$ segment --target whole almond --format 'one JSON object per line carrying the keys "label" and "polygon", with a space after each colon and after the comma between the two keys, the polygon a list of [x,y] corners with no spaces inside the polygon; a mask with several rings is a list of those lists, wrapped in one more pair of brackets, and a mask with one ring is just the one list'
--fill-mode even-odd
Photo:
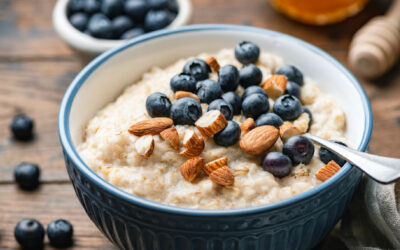
{"label": "whole almond", "polygon": [[175,91],[174,98],[177,100],[185,97],[189,97],[194,99],[200,103],[200,100],[198,96],[191,92],[183,91],[177,91],[176,93]]}
{"label": "whole almond", "polygon": [[234,176],[229,168],[230,167],[224,166],[217,169],[210,174],[209,177],[211,181],[220,185],[227,186],[233,185],[234,183]]}
{"label": "whole almond", "polygon": [[188,159],[180,168],[181,173],[185,180],[189,181],[190,182],[194,180],[197,176],[201,170],[203,166],[204,160],[203,162],[203,158],[199,157],[193,157],[195,158]]}
{"label": "whole almond", "polygon": [[227,124],[227,121],[222,113],[218,110],[210,110],[204,114],[196,121],[195,125],[200,132],[204,137],[210,137],[212,136],[221,130],[224,129]]}
{"label": "whole almond", "polygon": [[164,118],[154,118],[138,122],[130,126],[128,130],[128,132],[136,136],[151,135],[155,135],[172,126],[173,125],[173,121],[172,119],[163,117]]}
{"label": "whole almond", "polygon": [[256,126],[256,125],[253,118],[248,118],[240,125],[241,131],[242,136],[249,132],[251,130],[255,128]]}
{"label": "whole almond", "polygon": [[273,126],[267,125],[257,127],[252,130],[243,136],[240,141],[240,148],[247,153],[254,155],[262,154],[263,153],[274,145],[277,140],[279,136],[279,130]]}
{"label": "whole almond", "polygon": [[214,72],[218,72],[220,68],[220,66],[218,62],[215,57],[211,56],[206,59],[206,62],[210,67],[213,73]]}
{"label": "whole almond", "polygon": [[174,148],[178,150],[179,148],[180,143],[179,140],[179,135],[176,129],[177,128],[172,127],[165,130],[160,133],[160,136],[166,141]]}
{"label": "whole almond", "polygon": [[208,175],[209,175],[214,171],[219,168],[227,165],[228,161],[228,159],[227,157],[223,157],[216,160],[212,161],[208,163],[203,166],[203,171]]}

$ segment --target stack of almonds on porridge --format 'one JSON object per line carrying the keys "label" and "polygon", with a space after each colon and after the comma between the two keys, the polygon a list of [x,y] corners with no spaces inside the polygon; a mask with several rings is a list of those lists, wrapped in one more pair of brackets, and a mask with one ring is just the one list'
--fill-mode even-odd
{"label": "stack of almonds on porridge", "polygon": [[80,154],[88,165],[103,178],[112,184],[128,192],[154,201],[182,207],[214,209],[240,208],[265,204],[285,199],[310,189],[331,177],[344,165],[345,161],[323,148],[315,149],[311,141],[300,134],[308,132],[344,144],[345,114],[331,97],[321,92],[311,79],[305,78],[299,69],[292,65],[283,65],[281,58],[267,53],[260,53],[260,48],[252,42],[245,41],[238,44],[234,50],[224,49],[214,55],[202,54],[192,58],[178,61],[165,69],[155,68],[144,74],[140,80],[127,88],[121,96],[98,113],[87,125],[84,141],[79,147]]}

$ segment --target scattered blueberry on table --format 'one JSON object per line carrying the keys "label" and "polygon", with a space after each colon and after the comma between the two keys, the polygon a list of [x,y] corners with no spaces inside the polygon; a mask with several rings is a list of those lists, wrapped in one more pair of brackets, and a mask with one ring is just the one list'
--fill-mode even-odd
{"label": "scattered blueberry on table", "polygon": [[15,139],[21,141],[27,141],[32,139],[33,137],[34,122],[32,118],[26,115],[18,115],[14,117],[10,126],[11,131]]}
{"label": "scattered blueberry on table", "polygon": [[15,228],[14,233],[15,238],[20,245],[23,249],[36,250],[41,249],[43,248],[43,244],[45,233],[45,231],[43,225],[38,221],[34,219],[28,218],[22,220],[17,224]]}
{"label": "scattered blueberry on table", "polygon": [[51,221],[47,227],[47,234],[51,245],[57,248],[65,248],[71,246],[73,242],[72,240],[73,234],[73,227],[70,222],[67,221],[63,219],[59,219]]}
{"label": "scattered blueberry on table", "polygon": [[36,189],[39,185],[40,184],[39,180],[40,176],[40,169],[38,165],[37,164],[27,163],[20,163],[22,164],[17,165],[14,170],[14,178],[17,183],[21,189],[26,190],[32,190]]}
{"label": "scattered blueberry on table", "polygon": [[173,22],[178,12],[178,6],[176,0],[70,0],[67,6],[67,13],[69,21],[73,27],[82,32],[96,38],[107,39],[131,39],[144,33],[164,28]]}
{"label": "scattered blueberry on table", "polygon": [[[342,167],[346,162],[345,160],[333,153],[324,147],[321,147],[319,151],[319,156],[320,160],[326,164],[332,160],[334,160],[338,165]],[[348,146],[342,142],[333,140],[332,142],[334,142],[343,146],[347,146],[346,147]]]}

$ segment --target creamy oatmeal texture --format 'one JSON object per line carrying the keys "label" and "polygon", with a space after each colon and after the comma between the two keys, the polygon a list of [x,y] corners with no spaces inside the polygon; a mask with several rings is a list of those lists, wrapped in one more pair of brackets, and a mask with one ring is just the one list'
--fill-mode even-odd
{"label": "creamy oatmeal texture", "polygon": [[[152,155],[147,159],[137,154],[134,145],[138,137],[128,133],[128,129],[133,123],[150,118],[146,112],[145,103],[147,96],[154,92],[163,92],[174,102],[173,94],[169,84],[170,78],[181,71],[187,59],[183,59],[164,69],[154,68],[144,74],[141,80],[128,87],[116,101],[108,105],[95,116],[87,125],[84,141],[77,149],[84,160],[96,173],[109,182],[129,193],[155,201],[181,207],[209,209],[219,209],[238,208],[261,205],[285,199],[308,190],[321,183],[314,175],[324,164],[319,160],[317,147],[311,162],[307,165],[301,164],[293,168],[290,175],[281,179],[275,177],[260,167],[261,156],[252,156],[244,153],[238,145],[227,147],[217,146],[210,137],[206,142],[205,149],[201,155],[206,163],[224,156],[228,157],[228,165],[235,175],[235,182],[233,186],[223,187],[211,182],[206,175],[201,175],[192,183],[184,180],[180,172],[180,167],[187,159],[182,156],[158,135],[154,136],[155,147]],[[301,102],[310,109],[313,115],[313,122],[310,132],[327,139],[334,139],[346,142],[344,136],[345,126],[345,115],[333,98],[321,92],[312,80],[306,78],[305,83],[301,90]],[[264,82],[283,62],[281,58],[266,53],[262,53],[256,65],[262,70]],[[221,66],[231,64],[239,68],[242,66],[235,58],[232,50],[225,49],[213,55],[218,61]],[[307,129],[308,115],[302,115],[294,123],[299,129]],[[176,126],[182,141],[186,131],[195,129],[194,126],[183,126]],[[280,138],[270,151],[281,151],[283,145]],[[239,123],[243,122],[244,118],[236,115],[233,120]],[[217,80],[217,73],[212,73],[210,78]],[[209,55],[201,54],[198,58],[205,59]],[[244,91],[240,86],[237,91],[240,95]],[[204,114],[207,105],[202,104]]]}

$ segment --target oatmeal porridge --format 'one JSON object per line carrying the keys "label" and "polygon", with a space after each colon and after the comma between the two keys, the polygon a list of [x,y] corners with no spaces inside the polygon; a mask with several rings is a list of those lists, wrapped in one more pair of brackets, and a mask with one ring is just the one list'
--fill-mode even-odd
{"label": "oatmeal porridge", "polygon": [[[269,53],[260,53],[253,65],[247,59],[231,49],[224,49],[216,53],[196,55],[196,59],[204,63],[190,69],[197,83],[196,89],[191,90],[189,86],[183,91],[178,90],[183,86],[170,84],[171,78],[182,72],[191,58],[182,59],[163,69],[155,67],[144,73],[141,79],[125,89],[115,102],[109,104],[101,110],[87,123],[83,143],[79,145],[78,152],[85,162],[100,176],[115,186],[129,193],[154,201],[176,206],[203,209],[219,209],[240,208],[276,202],[306,191],[320,184],[323,178],[318,177],[318,171],[326,165],[320,158],[318,147],[312,149],[309,159],[303,160],[285,151],[284,145],[300,134],[308,132],[327,139],[336,140],[347,143],[344,134],[346,128],[345,115],[342,109],[328,93],[322,93],[315,82],[307,77],[300,84],[299,101],[291,95],[285,94],[297,102],[284,100],[285,92],[296,91],[295,77],[285,76],[284,63],[280,57]],[[233,90],[240,96],[247,95],[238,111],[233,102],[226,110],[220,95]],[[244,93],[246,84],[241,81],[247,77],[246,82],[263,83],[262,88],[267,93]],[[222,86],[223,70],[230,76],[241,78],[239,87]],[[276,170],[278,166],[274,166],[274,156],[285,160],[290,167]],[[287,103],[294,111],[299,104],[302,112],[295,114],[282,110]],[[156,131],[151,126],[146,128],[154,131],[142,130],[147,121],[158,122]],[[209,68],[206,79],[200,75],[205,62]],[[254,103],[266,101],[264,108],[251,109]],[[189,145],[192,141],[200,147],[193,154]],[[222,88],[221,94],[214,94],[219,91],[213,89],[216,81]],[[246,73],[241,70],[250,66],[258,69]],[[267,159],[265,152],[279,152]],[[283,120],[283,124],[274,124],[274,119]],[[170,113],[172,120],[164,117],[165,112]],[[281,114],[264,116],[258,113]],[[188,105],[192,108],[185,114],[185,109]],[[266,125],[262,119],[273,122]],[[192,107],[201,109],[194,112]],[[258,147],[261,139],[264,144]],[[258,72],[261,78],[256,80]],[[274,102],[284,103],[279,105]]]}

